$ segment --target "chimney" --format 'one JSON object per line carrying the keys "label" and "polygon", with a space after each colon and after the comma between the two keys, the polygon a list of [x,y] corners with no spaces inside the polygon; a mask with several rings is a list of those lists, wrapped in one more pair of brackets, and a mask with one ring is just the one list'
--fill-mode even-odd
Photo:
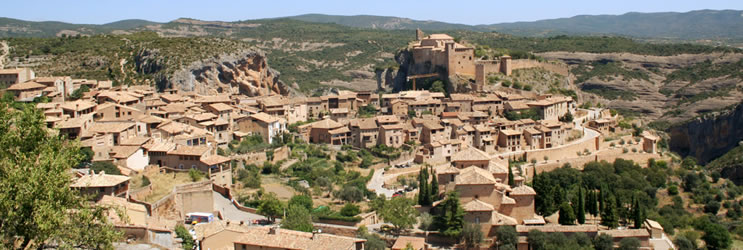
{"label": "chimney", "polygon": [[279,233],[279,228],[277,227],[271,227],[269,230],[268,234],[274,235],[278,235]]}

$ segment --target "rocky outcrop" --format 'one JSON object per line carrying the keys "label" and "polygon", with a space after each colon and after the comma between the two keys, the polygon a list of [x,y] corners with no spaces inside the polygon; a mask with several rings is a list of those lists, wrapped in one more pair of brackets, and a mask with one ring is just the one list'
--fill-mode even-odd
{"label": "rocky outcrop", "polygon": [[675,126],[670,128],[670,149],[683,157],[692,156],[696,158],[699,163],[704,164],[724,154],[731,149],[738,145],[739,141],[743,138],[743,103],[739,103],[734,109],[695,119],[680,125]]}
{"label": "rocky outcrop", "polygon": [[274,94],[289,95],[296,93],[293,89],[279,80],[279,72],[270,68],[268,65],[266,57],[263,53],[251,51],[246,51],[217,57],[194,62],[189,66],[175,72],[170,78],[170,82],[174,88],[186,91],[194,91],[199,94],[206,95],[211,95],[223,93],[230,93],[228,94],[240,93],[249,96],[262,96]]}

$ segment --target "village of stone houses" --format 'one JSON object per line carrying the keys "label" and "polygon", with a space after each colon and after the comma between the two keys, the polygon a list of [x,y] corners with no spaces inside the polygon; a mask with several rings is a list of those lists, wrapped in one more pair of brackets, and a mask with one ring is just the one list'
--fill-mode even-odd
{"label": "village of stone houses", "polygon": [[[546,175],[614,165],[640,169],[670,162],[655,131],[639,129],[637,122],[605,107],[579,103],[574,96],[488,84],[489,78],[510,76],[516,69],[537,68],[563,75],[571,74],[553,63],[502,56],[488,60],[475,58],[475,48],[458,42],[448,34],[425,34],[419,30],[409,46],[413,59],[445,70],[434,74],[408,74],[405,90],[355,91],[339,88],[319,96],[282,95],[260,82],[266,72],[239,76],[259,87],[250,94],[226,89],[238,89],[242,86],[226,86],[216,92],[172,87],[159,92],[154,85],[134,85],[53,75],[37,75],[32,66],[0,69],[0,77],[17,103],[32,103],[42,115],[48,132],[79,144],[86,158],[70,172],[71,188],[86,196],[89,202],[106,209],[106,217],[121,236],[114,246],[121,249],[138,244],[155,248],[174,249],[549,249],[534,247],[537,237],[568,236],[602,242],[612,248],[629,239],[643,249],[676,249],[661,225],[642,212],[643,200],[632,198],[620,202],[603,187],[570,190],[554,189]],[[472,79],[465,91],[451,93],[415,88],[428,78],[443,75]]]}

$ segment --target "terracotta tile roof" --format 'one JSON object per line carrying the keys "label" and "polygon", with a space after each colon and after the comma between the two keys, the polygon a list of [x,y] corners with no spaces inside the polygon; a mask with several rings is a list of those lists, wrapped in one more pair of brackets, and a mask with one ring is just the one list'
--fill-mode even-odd
{"label": "terracotta tile roof", "polygon": [[509,135],[519,135],[522,133],[520,132],[515,130],[511,130],[508,129],[504,130],[500,130],[501,133],[508,136]]}
{"label": "terracotta tile roof", "polygon": [[200,240],[206,238],[210,237],[220,232],[227,230],[235,232],[246,232],[251,228],[246,224],[240,225],[240,222],[219,220],[216,220],[209,223],[200,223],[194,226],[194,230],[196,235],[196,239]]}
{"label": "terracotta tile roof", "polygon": [[377,129],[378,127],[376,122],[374,118],[359,118],[355,119],[350,120],[350,126],[353,127],[357,127],[362,130],[364,130]]}
{"label": "terracotta tile roof", "polygon": [[63,109],[75,111],[80,111],[92,108],[96,106],[96,104],[92,102],[80,100],[76,100],[78,101],[69,102],[65,102],[59,106]]}
{"label": "terracotta tile roof", "polygon": [[261,121],[265,123],[271,123],[275,122],[279,120],[278,118],[268,114],[262,112],[260,113],[254,114],[249,116],[250,118],[255,119]]}
{"label": "terracotta tile roof", "polygon": [[211,108],[219,112],[233,110],[233,109],[234,108],[229,105],[220,102],[218,103],[214,103],[207,105]]}
{"label": "terracotta tile roof", "polygon": [[7,90],[16,91],[21,91],[37,89],[42,89],[46,87],[45,85],[32,81],[25,81],[27,82],[13,84],[7,88]]}
{"label": "terracotta tile roof", "polygon": [[163,94],[159,97],[166,101],[171,102],[176,102],[182,100],[182,98],[180,95],[176,94]]}
{"label": "terracotta tile roof", "polygon": [[502,206],[504,204],[516,204],[516,201],[514,199],[504,195],[505,196],[502,196],[501,202]]}
{"label": "terracotta tile roof", "polygon": [[491,160],[489,163],[488,167],[490,172],[493,173],[500,174],[509,172],[506,166],[503,166],[498,163],[494,160]]}
{"label": "terracotta tile roof", "polygon": [[508,101],[507,103],[506,101],[505,108],[508,110],[518,110],[529,109],[529,106],[527,105],[522,101]]}
{"label": "terracotta tile roof", "polygon": [[435,169],[436,173],[439,174],[457,174],[461,171],[460,170],[450,165],[444,165],[443,167],[439,167]]}
{"label": "terracotta tile roof", "polygon": [[486,153],[474,147],[468,147],[468,148],[460,151],[455,154],[451,157],[451,161],[453,162],[458,161],[487,161],[491,159],[491,157]]}
{"label": "terracotta tile roof", "polygon": [[91,118],[90,116],[81,116],[79,117],[73,118],[69,118],[63,121],[61,121],[55,124],[57,128],[63,129],[68,128],[78,128],[82,127],[85,122],[92,119]]}
{"label": "terracotta tile roof", "polygon": [[149,137],[139,136],[134,137],[128,138],[121,140],[120,144],[126,146],[139,146],[143,145],[148,142],[151,138]]}
{"label": "terracotta tile roof", "polygon": [[423,126],[429,129],[430,130],[437,130],[444,129],[444,128],[438,121],[432,120],[423,120]]}
{"label": "terracotta tile roof", "polygon": [[195,102],[198,103],[220,103],[218,102],[226,103],[230,103],[231,101],[229,95],[216,95],[214,96],[200,96],[196,98]]}
{"label": "terracotta tile roof", "polygon": [[395,242],[391,249],[394,250],[401,250],[406,249],[409,243],[411,245],[413,250],[421,250],[426,249],[426,247],[425,238],[421,237],[401,236],[399,236]]}
{"label": "terracotta tile roof", "polygon": [[138,145],[136,146],[116,146],[112,147],[111,152],[115,154],[111,157],[119,159],[124,159],[129,157],[135,153],[135,152],[141,148],[142,147]]}
{"label": "terracotta tile roof", "polygon": [[203,155],[210,150],[210,148],[206,146],[178,146],[173,150],[168,152],[169,155],[182,155],[197,156],[201,156]]}
{"label": "terracotta tile roof", "polygon": [[536,193],[534,189],[530,187],[525,185],[521,185],[512,189],[511,195],[536,195]]}
{"label": "terracotta tile roof", "polygon": [[327,119],[326,117],[326,119],[312,123],[311,122],[311,126],[312,128],[325,129],[334,129],[338,128],[342,126],[343,125],[339,123],[330,119]]}
{"label": "terracotta tile roof", "polygon": [[[290,249],[318,249],[347,250],[356,249],[356,242],[364,242],[367,240],[321,233],[313,235],[312,233],[275,228],[263,227],[253,227],[242,235],[235,242],[239,244],[243,244],[255,246],[262,246],[271,248]],[[275,229],[275,233],[270,232]]]}
{"label": "terracotta tile roof", "polygon": [[401,130],[402,128],[402,126],[398,124],[393,124],[395,125],[382,125],[381,128],[385,130]]}
{"label": "terracotta tile roof", "polygon": [[96,133],[118,133],[126,130],[136,125],[135,124],[134,122],[96,122],[90,129],[91,132]]}
{"label": "terracotta tile roof", "polygon": [[334,134],[347,133],[351,131],[346,127],[342,127],[335,129],[327,131],[329,132],[327,133]]}
{"label": "terracotta tile roof", "polygon": [[375,118],[378,123],[396,123],[400,122],[399,118],[397,116],[391,115],[383,115],[379,116],[375,116],[377,117]]}
{"label": "terracotta tile roof", "polygon": [[491,220],[491,224],[496,225],[507,225],[514,226],[518,225],[518,220],[512,217],[504,215],[495,211],[492,212]]}
{"label": "terracotta tile roof", "polygon": [[470,166],[470,167],[463,169],[458,176],[455,177],[455,181],[456,185],[470,185],[491,184],[496,184],[497,182],[493,176],[489,171],[474,166]]}
{"label": "terracotta tile roof", "polygon": [[165,119],[150,115],[141,115],[135,120],[137,121],[149,124],[156,123],[161,123],[167,120]]}
{"label": "terracotta tile roof", "polygon": [[223,163],[228,162],[231,160],[230,158],[218,155],[211,155],[201,159],[200,161],[208,166],[211,166]]}
{"label": "terracotta tile roof", "polygon": [[492,211],[494,210],[494,206],[490,204],[484,202],[477,199],[475,199],[463,205],[464,212],[465,211],[469,212],[478,211]]}
{"label": "terracotta tile roof", "polygon": [[663,228],[658,222],[653,220],[647,219],[646,218],[645,222],[648,227],[654,229],[660,229],[662,230]]}
{"label": "terracotta tile roof", "polygon": [[73,182],[70,186],[74,188],[95,187],[109,187],[117,185],[130,180],[130,177],[119,175],[112,175],[106,174],[102,171],[99,173],[94,173],[82,176]]}
{"label": "terracotta tile roof", "polygon": [[24,68],[15,68],[11,69],[0,69],[0,74],[17,74],[26,69]]}

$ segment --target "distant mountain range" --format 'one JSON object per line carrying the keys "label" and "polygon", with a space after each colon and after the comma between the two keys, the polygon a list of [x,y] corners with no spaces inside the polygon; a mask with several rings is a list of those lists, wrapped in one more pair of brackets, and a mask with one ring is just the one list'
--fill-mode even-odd
{"label": "distant mountain range", "polygon": [[[671,12],[655,13],[639,13],[633,12],[620,15],[583,15],[574,17],[525,22],[505,23],[485,25],[472,25],[458,24],[435,21],[423,21],[397,17],[364,15],[348,16],[313,14],[285,17],[291,19],[309,22],[332,23],[351,27],[390,30],[403,30],[420,28],[425,31],[465,30],[487,32],[494,31],[511,35],[540,37],[562,35],[616,35],[650,39],[681,40],[743,40],[743,10],[699,10],[682,13]],[[101,25],[79,24],[72,24],[61,22],[36,22],[7,18],[0,18],[0,37],[42,37],[81,34],[94,34],[118,31],[147,30],[146,26],[165,24],[143,20],[131,19]]]}
{"label": "distant mountain range", "polygon": [[312,22],[335,23],[347,26],[363,28],[388,29],[414,29],[419,28],[425,31],[455,30],[461,29],[486,32],[491,31],[522,36],[589,35],[617,35],[644,38],[653,38],[678,40],[721,39],[743,39],[743,11],[737,10],[699,10],[683,13],[671,12],[649,13],[642,13],[632,12],[621,15],[583,15],[567,18],[552,19],[529,22],[521,22],[484,25],[474,25],[456,24],[434,21],[422,21],[396,17],[374,16],[340,16],[316,14],[311,14],[289,17],[288,18],[304,21]]}

